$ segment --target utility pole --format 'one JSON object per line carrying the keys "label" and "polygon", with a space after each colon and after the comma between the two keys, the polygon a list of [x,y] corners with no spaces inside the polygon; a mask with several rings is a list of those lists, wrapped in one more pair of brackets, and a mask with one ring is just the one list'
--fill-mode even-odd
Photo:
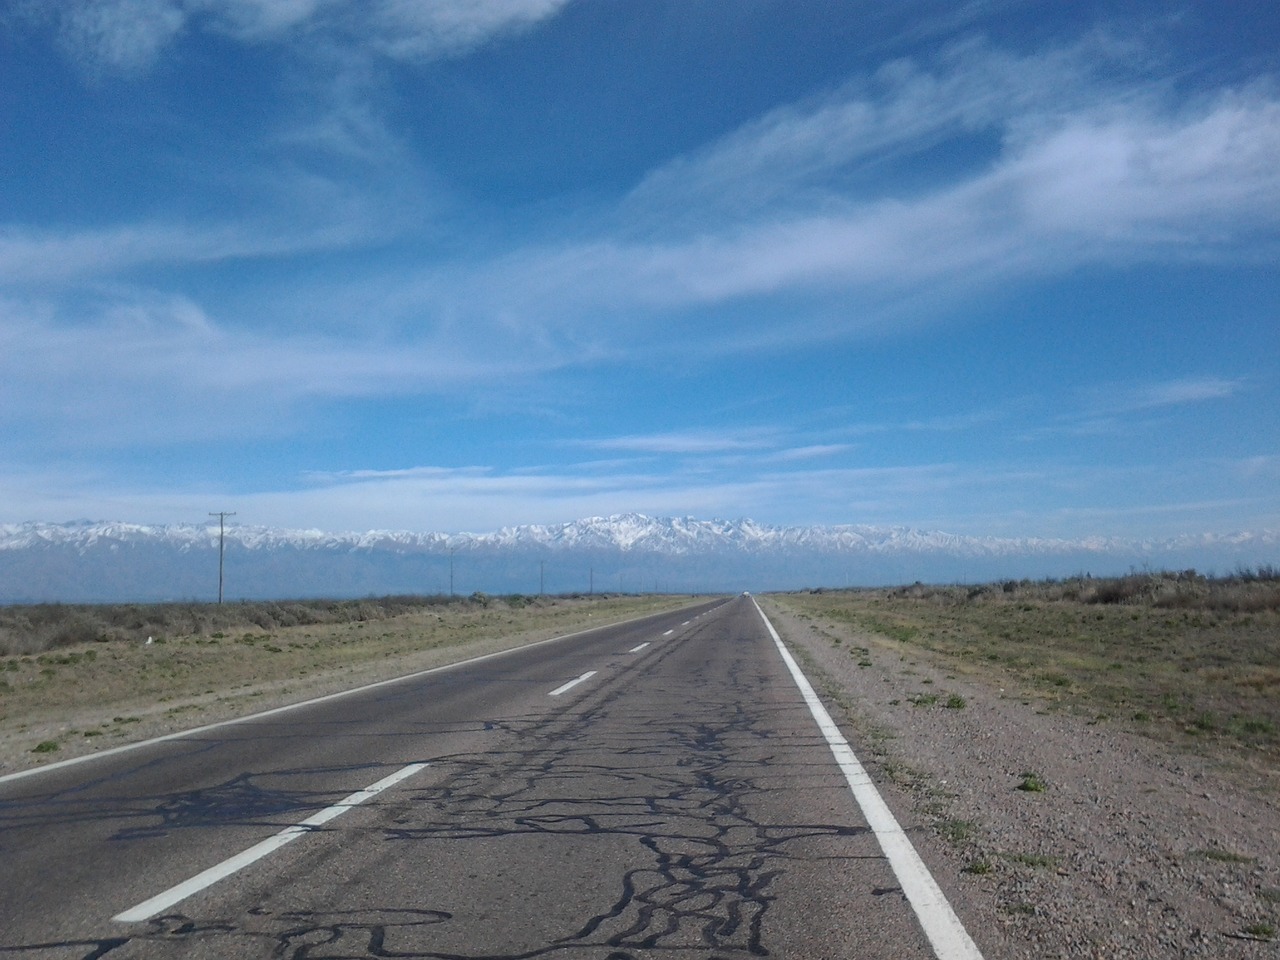
{"label": "utility pole", "polygon": [[224,569],[225,517],[236,516],[235,512],[221,512],[210,512],[209,517],[217,516],[219,520],[220,533],[219,540],[219,569],[218,592],[218,602],[220,606],[223,602]]}
{"label": "utility pole", "polygon": [[450,556],[449,573],[449,594],[451,598],[454,594],[454,555],[455,547],[450,547],[449,556]]}
{"label": "utility pole", "polygon": [[540,561],[540,596],[545,594],[545,561]]}

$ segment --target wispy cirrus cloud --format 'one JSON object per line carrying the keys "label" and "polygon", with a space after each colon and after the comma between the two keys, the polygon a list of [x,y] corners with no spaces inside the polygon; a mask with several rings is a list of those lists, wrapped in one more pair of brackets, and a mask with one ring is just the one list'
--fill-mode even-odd
{"label": "wispy cirrus cloud", "polygon": [[425,4],[411,0],[381,0],[375,6],[372,19],[379,31],[374,43],[383,53],[397,59],[416,59],[450,55],[478,46],[496,36],[517,33],[558,14],[570,0],[466,0],[450,0]]}
{"label": "wispy cirrus cloud", "polygon": [[559,12],[569,0],[379,0],[61,0],[57,3],[24,2],[17,6],[32,21],[51,25],[65,54],[92,73],[107,72],[133,76],[145,73],[187,33],[203,31],[232,36],[243,42],[339,45],[396,60],[427,60],[458,55],[498,37],[528,29]]}
{"label": "wispy cirrus cloud", "polygon": [[[1011,54],[975,37],[947,47],[932,64],[905,57],[885,64],[868,77],[855,79],[823,94],[775,108],[720,139],[651,171],[626,197],[622,209],[630,222],[669,233],[672,227],[698,231],[710,222],[828,207],[833,200],[856,197],[869,201],[884,194],[884,187],[865,174],[885,172],[887,165],[924,153],[946,141],[990,133],[1001,135],[1012,126],[1033,128],[1055,115],[1089,109],[1098,99],[1106,74],[1127,73],[1136,52],[1133,47],[1093,37],[1069,46],[1041,51],[1030,57]],[[979,149],[998,150],[997,139]]]}
{"label": "wispy cirrus cloud", "polygon": [[1115,414],[1147,411],[1226,399],[1239,394],[1249,387],[1245,379],[1205,376],[1184,378],[1137,384],[1115,384],[1094,388],[1090,393],[1091,408],[1094,413],[1111,413]]}
{"label": "wispy cirrus cloud", "polygon": [[[701,323],[709,341],[729,347],[854,334],[911,316],[926,317],[993,286],[1063,275],[1084,266],[1123,266],[1137,263],[1260,262],[1280,255],[1273,241],[1280,219],[1280,100],[1267,84],[1224,91],[1187,104],[1135,85],[1132,91],[1077,76],[1064,69],[1053,75],[1066,91],[1046,80],[1042,99],[984,98],[958,81],[943,85],[932,126],[925,134],[900,120],[879,120],[883,152],[868,154],[857,136],[822,138],[835,105],[826,103],[744,128],[723,143],[657,170],[619,210],[619,220],[580,241],[525,246],[490,259],[429,269],[401,286],[422,309],[520,317],[522,322],[570,332],[598,331],[601,314],[611,317],[610,330],[627,342],[638,332],[665,337],[674,328],[696,336],[682,321],[689,310],[797,301],[809,307],[844,297],[838,320],[830,311],[815,325],[811,309],[769,310],[764,325],[754,330],[751,311],[737,310],[732,324]],[[990,151],[951,181],[868,198],[836,175],[841,164],[870,162],[922,138],[947,137],[970,122],[998,135]],[[798,189],[789,159],[807,159],[814,187]],[[760,198],[726,215],[702,216],[742,196]],[[980,48],[970,70],[996,76]],[[912,96],[890,92],[885,97],[911,103]],[[668,210],[691,211],[689,219],[665,215]],[[845,105],[851,116],[872,110]],[[923,84],[914,73],[904,84]],[[945,103],[949,90],[960,102]]]}
{"label": "wispy cirrus cloud", "polygon": [[0,421],[10,429],[33,429],[39,443],[103,447],[133,444],[164,444],[237,435],[275,436],[297,429],[296,417],[308,404],[342,399],[427,394],[446,395],[498,381],[514,384],[557,367],[559,360],[513,344],[509,350],[479,354],[428,339],[409,342],[383,339],[368,331],[360,341],[306,330],[256,330],[221,324],[190,297],[125,288],[76,302],[71,319],[38,300],[0,300]]}
{"label": "wispy cirrus cloud", "polygon": [[[1099,77],[1115,56],[1082,43],[1034,61],[973,42],[950,50],[937,64],[898,61],[873,81],[774,111],[718,142],[658,168],[579,240],[535,243],[383,272],[355,270],[286,294],[285,300],[303,301],[320,326],[348,301],[362,303],[386,325],[485,339],[485,332],[548,344],[570,362],[660,346],[678,328],[687,349],[748,350],[788,342],[852,336],[909,318],[915,324],[980,289],[1066,273],[1083,265],[1275,256],[1267,240],[1280,224],[1280,102],[1265,85],[1225,92],[1185,105],[1134,82],[1130,88]],[[355,197],[314,206],[337,211],[332,221],[267,229],[238,220],[201,229],[143,224],[61,234],[10,228],[0,236],[0,271],[68,279],[78,268],[99,274],[145,262],[204,261],[359,242],[391,201],[363,204]],[[842,172],[976,131],[995,135],[967,171],[948,182],[867,197]],[[376,160],[405,153],[369,105],[370,93],[356,80],[312,120],[297,123],[281,143],[307,143]],[[798,301],[790,310],[738,310],[724,319],[684,323],[689,312]],[[404,155],[389,179],[409,183],[425,173]],[[307,17],[329,16],[343,4],[309,6]],[[303,178],[298,195],[322,185]],[[692,212],[692,221],[665,214],[678,209]]]}
{"label": "wispy cirrus cloud", "polygon": [[771,461],[786,463],[811,461],[835,456],[848,453],[854,449],[853,445],[845,444],[811,444],[802,446],[792,447],[779,450],[769,455]]}
{"label": "wispy cirrus cloud", "polygon": [[209,263],[239,258],[296,252],[300,245],[297,237],[263,235],[233,224],[196,227],[154,222],[100,228],[40,229],[21,226],[0,226],[0,275],[10,287],[51,282],[88,280],[126,273],[137,268],[161,265]]}
{"label": "wispy cirrus cloud", "polygon": [[773,446],[775,442],[769,430],[749,429],[737,429],[728,431],[684,431],[590,439],[573,441],[572,445],[602,451],[621,451],[645,454],[712,454],[758,450]]}
{"label": "wispy cirrus cloud", "polygon": [[[855,336],[927,295],[945,303],[995,283],[1056,274],[1095,262],[1268,256],[1256,240],[1280,224],[1280,102],[1264,84],[1179,105],[1160,95],[1115,96],[1083,45],[1045,57],[1048,67],[979,44],[953,49],[940,64],[898,62],[868,85],[769,113],[719,142],[655,170],[591,236],[389,270],[372,267],[263,288],[251,322],[222,316],[201,332],[178,318],[217,310],[191,296],[131,287],[136,270],[286,257],[367,242],[380,209],[303,175],[295,191],[325,198],[313,222],[232,212],[226,222],[201,226],[154,222],[75,230],[0,227],[0,273],[11,287],[75,290],[115,283],[117,303],[75,311],[70,300],[12,313],[4,321],[26,352],[12,384],[47,362],[53,380],[101,381],[111,401],[98,409],[129,410],[138,365],[177,373],[212,356],[231,374],[220,382],[268,390],[273,397],[418,394],[662,348],[678,333],[682,352],[750,350],[762,344]],[[976,129],[1001,134],[977,165],[944,184],[864,200],[837,172]],[[404,146],[390,138],[356,77],[314,125],[293,127],[295,142],[340,144],[375,160],[395,156]],[[652,455],[781,450],[781,440],[736,432],[728,435],[670,433],[596,440],[595,450]],[[763,200],[748,210],[710,217],[696,230],[679,218],[640,237],[628,225],[635,211],[682,203],[692,209],[722,208],[731,182]],[[1155,405],[1236,388],[1212,379],[1153,386],[1124,402]],[[340,3],[297,4],[270,29],[285,30],[339,12]],[[945,430],[974,424],[919,421],[885,426],[886,430]],[[800,308],[756,311],[754,303],[799,303]],[[396,160],[399,179],[409,180],[415,161]],[[120,323],[120,316],[163,318],[155,323]],[[812,322],[814,304],[840,303]]]}
{"label": "wispy cirrus cloud", "polygon": [[73,0],[67,3],[45,5],[41,10],[55,19],[59,43],[65,53],[92,73],[107,72],[136,75],[149,69],[182,32],[186,24],[186,15],[181,5],[170,0]]}
{"label": "wispy cirrus cloud", "polygon": [[1159,411],[1169,412],[1210,402],[1227,400],[1250,390],[1248,379],[1211,376],[1197,376],[1157,381],[1102,384],[1076,391],[1073,398],[1075,408],[1057,415],[1048,423],[1024,432],[1021,438],[1032,441],[1061,436],[1091,438],[1130,434],[1143,429]]}

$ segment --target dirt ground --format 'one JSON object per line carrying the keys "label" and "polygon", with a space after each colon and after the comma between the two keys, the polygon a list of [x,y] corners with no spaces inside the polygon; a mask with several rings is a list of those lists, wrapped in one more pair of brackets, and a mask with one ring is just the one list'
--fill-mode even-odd
{"label": "dirt ground", "polygon": [[837,708],[833,713],[987,958],[1067,958],[1276,957],[1280,949],[1280,806],[1275,773],[1252,768],[1235,754],[1210,755],[1129,731],[1076,712],[1058,712],[1050,704],[958,668],[955,661],[813,613],[794,599],[764,598],[765,609],[820,691]]}

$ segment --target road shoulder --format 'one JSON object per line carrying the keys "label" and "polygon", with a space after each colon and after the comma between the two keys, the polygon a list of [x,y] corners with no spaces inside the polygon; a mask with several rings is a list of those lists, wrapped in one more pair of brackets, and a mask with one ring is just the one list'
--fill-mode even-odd
{"label": "road shoulder", "polygon": [[875,644],[848,625],[814,621],[786,608],[785,601],[765,600],[765,611],[803,665],[989,960],[1005,957],[1237,957],[1274,956],[1274,945],[1261,936],[1280,918],[1280,816],[1273,787],[1255,780],[1242,783],[1208,761],[1076,716],[1047,713],[1009,693],[947,672],[945,665]]}

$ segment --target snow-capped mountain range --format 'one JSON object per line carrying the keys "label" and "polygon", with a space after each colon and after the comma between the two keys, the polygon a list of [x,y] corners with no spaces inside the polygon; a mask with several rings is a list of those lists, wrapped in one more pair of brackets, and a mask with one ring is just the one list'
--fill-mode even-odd
{"label": "snow-capped mountain range", "polygon": [[[1145,540],[1100,537],[1078,540],[975,537],[906,528],[851,525],[786,527],[741,520],[708,520],[623,514],[558,524],[511,527],[484,534],[383,531],[341,533],[234,525],[225,527],[226,594],[230,598],[336,597],[399,593],[650,591],[703,592],[932,581],[965,581],[1120,572],[1136,567],[1218,570],[1275,562],[1280,556],[1280,534],[1272,531]],[[216,595],[219,530],[217,524],[159,525],[79,521],[0,525],[0,602],[207,599]]]}

